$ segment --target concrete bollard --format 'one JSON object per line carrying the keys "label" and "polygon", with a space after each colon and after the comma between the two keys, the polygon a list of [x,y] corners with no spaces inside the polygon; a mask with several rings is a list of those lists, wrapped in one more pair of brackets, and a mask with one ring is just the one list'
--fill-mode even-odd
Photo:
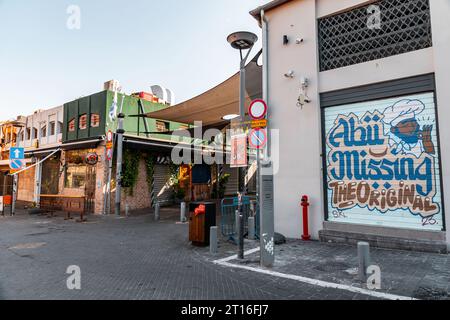
{"label": "concrete bollard", "polygon": [[358,254],[359,268],[358,270],[359,278],[362,282],[366,282],[367,280],[367,269],[370,265],[371,264],[370,257],[370,244],[366,242],[358,242]]}
{"label": "concrete bollard", "polygon": [[250,240],[254,240],[256,239],[255,232],[255,218],[253,217],[249,217],[248,220],[248,239]]}
{"label": "concrete bollard", "polygon": [[186,202],[182,202],[180,206],[180,221],[181,223],[185,223],[187,221],[186,214]]}
{"label": "concrete bollard", "polygon": [[129,213],[129,205],[127,202],[125,205],[125,214],[128,218],[130,216]]}
{"label": "concrete bollard", "polygon": [[161,204],[157,203],[155,205],[154,213],[154,217],[155,221],[159,221],[160,219],[160,205]]}
{"label": "concrete bollard", "polygon": [[214,226],[210,228],[210,253],[212,254],[216,254],[218,251],[218,227],[216,226]]}

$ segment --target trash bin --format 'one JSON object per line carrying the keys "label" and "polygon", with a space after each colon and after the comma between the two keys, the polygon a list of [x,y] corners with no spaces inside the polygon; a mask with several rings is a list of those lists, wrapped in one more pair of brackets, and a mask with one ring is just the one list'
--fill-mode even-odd
{"label": "trash bin", "polygon": [[216,203],[210,202],[192,202],[189,206],[189,241],[191,241],[193,245],[198,246],[209,246],[210,230],[211,226],[216,226]]}

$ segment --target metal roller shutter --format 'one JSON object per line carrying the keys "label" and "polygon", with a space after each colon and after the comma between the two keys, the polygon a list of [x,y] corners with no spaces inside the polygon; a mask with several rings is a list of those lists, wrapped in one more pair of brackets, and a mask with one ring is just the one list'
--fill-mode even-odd
{"label": "metal roller shutter", "polygon": [[[371,225],[410,229],[441,231],[444,225],[443,215],[439,141],[434,89],[434,77],[426,76],[418,77],[342,91],[322,95],[322,103],[325,177],[324,186],[328,221],[355,224]],[[367,96],[375,98],[367,100]]]}
{"label": "metal roller shutter", "polygon": [[154,172],[155,197],[158,201],[163,203],[171,201],[172,197],[172,190],[170,186],[170,175],[169,166],[165,165],[155,165]]}

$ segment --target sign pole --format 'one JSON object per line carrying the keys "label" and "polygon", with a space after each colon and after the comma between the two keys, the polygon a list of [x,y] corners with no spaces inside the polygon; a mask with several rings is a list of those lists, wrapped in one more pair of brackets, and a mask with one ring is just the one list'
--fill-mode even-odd
{"label": "sign pole", "polygon": [[123,124],[125,116],[122,112],[118,116],[117,142],[117,157],[116,180],[116,187],[115,210],[115,214],[120,217],[121,205],[121,195],[122,187],[121,189],[122,181],[122,172],[123,150],[123,135],[125,132],[123,128]]}

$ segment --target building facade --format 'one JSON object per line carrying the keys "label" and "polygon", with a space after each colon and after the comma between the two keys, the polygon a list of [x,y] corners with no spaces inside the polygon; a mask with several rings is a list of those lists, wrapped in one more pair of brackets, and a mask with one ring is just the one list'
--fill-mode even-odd
{"label": "building facade", "polygon": [[279,129],[280,139],[272,142],[273,152],[279,152],[279,170],[274,177],[275,220],[276,230],[290,237],[299,238],[301,234],[300,197],[307,194],[310,199],[310,222],[313,237],[325,241],[352,242],[367,240],[376,246],[444,252],[450,244],[450,206],[448,192],[450,185],[450,130],[447,124],[450,119],[449,101],[450,65],[447,56],[450,49],[450,3],[446,1],[412,0],[403,1],[395,0],[366,1],[356,0],[287,0],[271,2],[251,12],[261,25],[267,26],[267,65],[270,129]]}

